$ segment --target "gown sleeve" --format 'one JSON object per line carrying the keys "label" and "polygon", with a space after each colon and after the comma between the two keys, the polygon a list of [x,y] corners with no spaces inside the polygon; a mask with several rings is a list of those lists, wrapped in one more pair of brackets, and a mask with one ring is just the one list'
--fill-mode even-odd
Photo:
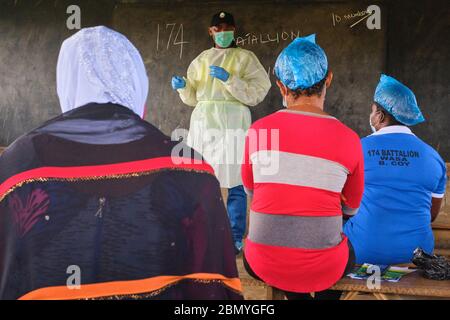
{"label": "gown sleeve", "polygon": [[190,65],[187,72],[187,78],[184,78],[186,82],[185,88],[177,90],[181,99],[185,104],[190,106],[195,107],[198,103],[196,95],[197,91],[197,85],[199,72],[200,64],[198,60],[200,58],[196,58]]}
{"label": "gown sleeve", "polygon": [[252,52],[248,52],[248,57],[242,61],[244,61],[242,76],[231,74],[228,80],[224,83],[225,87],[230,93],[234,97],[242,103],[249,106],[255,106],[263,101],[271,86],[270,78],[264,68],[256,57]]}

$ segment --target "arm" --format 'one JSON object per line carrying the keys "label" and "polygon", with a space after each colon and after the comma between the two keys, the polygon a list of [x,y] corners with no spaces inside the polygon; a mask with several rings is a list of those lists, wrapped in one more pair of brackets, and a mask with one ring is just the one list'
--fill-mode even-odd
{"label": "arm", "polygon": [[254,182],[253,177],[252,164],[250,159],[249,148],[249,135],[246,136],[245,142],[244,157],[243,162],[241,166],[241,172],[243,184],[245,191],[248,195],[252,197],[253,196]]}
{"label": "arm", "polygon": [[344,219],[348,219],[356,214],[358,210],[362,199],[364,188],[364,157],[363,157],[361,144],[358,139],[359,144],[357,154],[358,161],[355,167],[352,172],[348,175],[347,180],[342,191],[341,197],[342,201],[342,207]]}
{"label": "arm", "polygon": [[447,181],[446,167],[444,162],[443,159],[441,163],[442,171],[441,177],[438,183],[437,187],[432,194],[431,207],[430,214],[431,212],[431,222],[435,221],[440,211],[443,199],[445,194]]}
{"label": "arm", "polygon": [[431,208],[431,222],[434,222],[438,216],[439,213],[441,208],[443,198],[438,198],[432,197]]}
{"label": "arm", "polygon": [[249,60],[243,71],[243,76],[241,77],[231,74],[228,80],[224,82],[225,88],[229,91],[231,95],[244,104],[250,106],[254,106],[260,103],[266,96],[271,86],[270,78],[265,70],[254,54],[251,52],[248,58]]}
{"label": "arm", "polygon": [[196,96],[197,88],[197,84],[196,84],[198,64],[197,60],[194,60],[190,65],[187,72],[187,78],[185,78],[186,84],[185,88],[179,89],[177,90],[182,101],[187,105],[194,107],[196,106],[198,102]]}

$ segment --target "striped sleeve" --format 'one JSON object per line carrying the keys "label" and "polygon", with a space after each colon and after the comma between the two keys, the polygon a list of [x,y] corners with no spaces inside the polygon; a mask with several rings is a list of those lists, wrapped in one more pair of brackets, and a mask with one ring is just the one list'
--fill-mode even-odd
{"label": "striped sleeve", "polygon": [[356,158],[357,159],[355,168],[350,172],[345,183],[342,193],[344,200],[343,210],[344,214],[349,215],[354,215],[358,210],[362,199],[364,188],[364,158],[363,156],[361,143],[358,139],[359,142],[355,150]]}
{"label": "striped sleeve", "polygon": [[247,135],[246,138],[245,142],[244,157],[243,162],[241,168],[241,172],[243,184],[245,190],[247,194],[252,195],[254,187],[253,171],[249,152],[249,135]]}

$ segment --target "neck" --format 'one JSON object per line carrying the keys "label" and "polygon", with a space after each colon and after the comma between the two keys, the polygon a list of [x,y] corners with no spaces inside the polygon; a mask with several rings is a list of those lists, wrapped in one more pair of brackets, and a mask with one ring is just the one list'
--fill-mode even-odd
{"label": "neck", "polygon": [[383,123],[380,123],[376,129],[378,131],[384,128],[392,126],[404,126],[403,124],[399,123],[381,122]]}
{"label": "neck", "polygon": [[324,107],[324,100],[325,100],[322,96],[320,97],[316,95],[310,97],[304,96],[291,101],[288,101],[288,109],[293,110],[309,112],[315,113],[322,114],[326,115],[327,113],[323,111]]}
{"label": "neck", "polygon": [[227,49],[232,47],[232,45],[231,45],[228,47],[222,47],[216,44],[215,43],[214,48],[219,49]]}

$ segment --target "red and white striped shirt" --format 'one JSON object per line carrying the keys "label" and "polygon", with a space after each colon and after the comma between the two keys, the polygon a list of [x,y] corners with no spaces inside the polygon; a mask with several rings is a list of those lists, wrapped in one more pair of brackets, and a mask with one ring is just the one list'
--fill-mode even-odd
{"label": "red and white striped shirt", "polygon": [[[332,116],[285,109],[263,118],[253,124],[247,135],[242,172],[243,184],[247,191],[253,195],[250,217],[249,234],[246,240],[245,255],[248,262],[255,273],[268,284],[283,290],[295,292],[318,292],[329,288],[342,277],[348,258],[347,238],[342,234],[342,211],[350,216],[357,211],[362,197],[364,184],[364,163],[361,144],[358,135]],[[346,201],[343,207],[342,198]]]}

